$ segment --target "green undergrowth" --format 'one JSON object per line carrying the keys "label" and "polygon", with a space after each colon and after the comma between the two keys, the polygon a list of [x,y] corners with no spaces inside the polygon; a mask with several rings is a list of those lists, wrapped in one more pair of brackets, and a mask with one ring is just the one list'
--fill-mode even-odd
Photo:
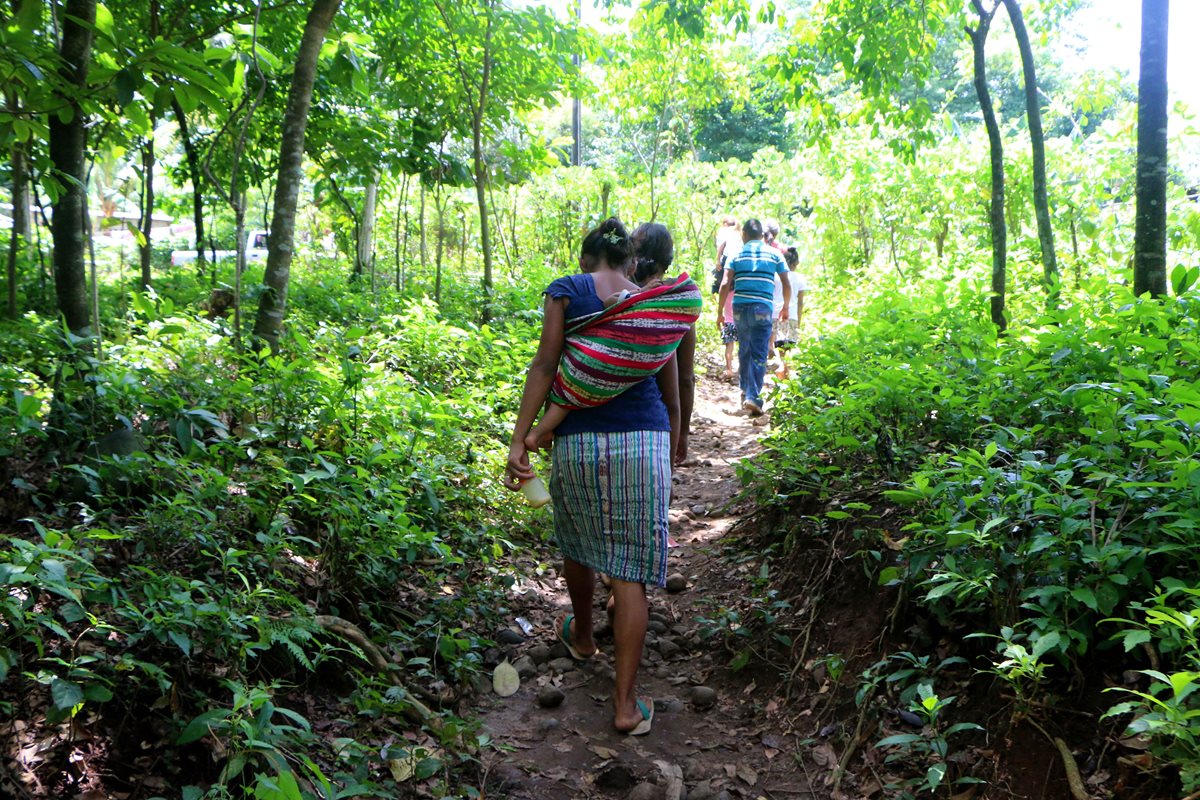
{"label": "green undergrowth", "polygon": [[[1200,298],[1188,288],[1194,274],[1175,274],[1179,296],[1156,301],[1133,298],[1125,287],[1098,283],[1065,297],[1057,310],[1024,308],[1003,338],[987,322],[985,294],[969,283],[936,282],[919,290],[885,290],[862,299],[855,322],[803,343],[796,376],[779,391],[764,455],[743,468],[743,477],[769,505],[819,499],[823,524],[853,524],[871,575],[881,586],[900,585],[908,597],[950,630],[985,637],[994,656],[976,665],[1002,680],[1024,714],[1080,676],[1152,665],[1132,694],[1105,695],[1149,739],[1155,752],[1180,767],[1189,792],[1200,768],[1200,711],[1196,603],[1200,563]],[[904,506],[905,524],[885,531],[877,513],[883,505]],[[880,486],[864,504],[863,487]]]}
{"label": "green undergrowth", "polygon": [[[0,332],[8,359],[0,369],[0,462],[8,511],[0,569],[0,710],[5,716],[112,732],[131,714],[140,720],[170,779],[192,786],[184,796],[333,797],[388,793],[399,771],[430,781],[457,762],[443,746],[477,736],[469,722],[448,717],[439,734],[400,740],[393,734],[414,690],[428,702],[459,691],[479,667],[509,583],[503,560],[516,541],[537,531],[530,515],[496,482],[525,367],[536,345],[537,315],[518,309],[480,326],[477,305],[450,303],[444,313],[428,300],[395,298],[371,303],[361,293],[304,285],[309,300],[292,319],[280,354],[235,352],[228,323],[161,295],[134,296],[124,317],[109,320],[101,349],[71,341],[74,357],[58,364],[63,335],[56,325],[33,314]],[[357,645],[327,630],[322,614],[355,624],[396,661],[405,689],[368,664]],[[332,733],[317,734],[303,708],[313,695],[330,696],[340,715]],[[134,758],[126,742],[113,742],[113,759]],[[502,301],[526,302],[522,286]]]}

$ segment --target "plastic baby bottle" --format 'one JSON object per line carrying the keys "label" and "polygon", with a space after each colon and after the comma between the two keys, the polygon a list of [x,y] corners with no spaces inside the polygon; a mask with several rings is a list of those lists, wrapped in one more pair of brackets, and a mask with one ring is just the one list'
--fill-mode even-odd
{"label": "plastic baby bottle", "polygon": [[539,476],[535,476],[523,482],[520,486],[520,490],[523,495],[530,506],[534,508],[540,508],[551,502],[551,498],[543,482]]}

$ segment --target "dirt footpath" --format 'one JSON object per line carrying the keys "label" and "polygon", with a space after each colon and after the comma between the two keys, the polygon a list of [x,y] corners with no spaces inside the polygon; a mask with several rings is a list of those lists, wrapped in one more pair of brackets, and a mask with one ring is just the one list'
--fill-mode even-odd
{"label": "dirt footpath", "polygon": [[738,388],[703,377],[698,386],[689,464],[676,472],[670,532],[677,545],[671,549],[668,570],[687,581],[682,592],[651,589],[649,629],[637,693],[654,697],[656,710],[652,732],[642,737],[626,737],[611,729],[612,641],[604,632],[606,591],[598,584],[595,609],[600,653],[588,663],[576,664],[553,634],[554,619],[570,608],[565,582],[557,575],[558,556],[549,548],[541,555],[547,565],[540,574],[532,563],[515,589],[509,612],[532,623],[533,633],[520,642],[515,624],[505,654],[522,675],[522,688],[508,699],[485,693],[477,712],[503,753],[487,760],[489,795],[533,799],[611,797],[656,798],[810,797],[826,795],[811,789],[803,768],[794,758],[799,743],[782,729],[783,701],[773,695],[774,676],[730,672],[723,637],[704,634],[731,622],[721,611],[735,598],[745,597],[758,567],[752,563],[736,564],[722,549],[743,508],[732,501],[739,488],[734,470],[737,461],[757,452],[762,428],[737,412]]}

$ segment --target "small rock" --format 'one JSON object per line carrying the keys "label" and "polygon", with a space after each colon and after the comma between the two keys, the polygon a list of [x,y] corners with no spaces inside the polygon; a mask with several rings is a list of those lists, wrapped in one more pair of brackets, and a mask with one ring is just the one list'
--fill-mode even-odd
{"label": "small rock", "polygon": [[713,800],[715,795],[710,781],[705,780],[697,783],[688,791],[687,795],[690,800]]}
{"label": "small rock", "polygon": [[671,593],[678,593],[684,591],[687,587],[687,579],[680,573],[673,573],[667,578],[666,585],[667,591]]}
{"label": "small rock", "polygon": [[555,708],[561,705],[565,699],[565,693],[557,687],[549,686],[540,691],[537,697],[537,703],[543,708]]}
{"label": "small rock", "polygon": [[701,504],[695,504],[690,507],[690,511],[697,516],[705,516],[707,510],[705,505]]}
{"label": "small rock", "polygon": [[691,700],[697,709],[703,711],[711,708],[716,704],[717,698],[717,693],[711,688],[704,686],[695,686],[691,691]]}
{"label": "small rock", "polygon": [[681,652],[680,646],[670,639],[664,637],[659,640],[658,645],[659,653],[666,659],[672,658]]}
{"label": "small rock", "polygon": [[651,619],[647,624],[647,630],[654,634],[664,634],[668,629],[666,624],[660,621]]}
{"label": "small rock", "polygon": [[545,735],[553,732],[559,729],[561,725],[560,721],[554,717],[548,717],[540,721],[539,726],[540,731]]}
{"label": "small rock", "polygon": [[664,614],[657,612],[652,612],[648,614],[648,621],[656,621],[666,625],[670,625],[670,619]]}
{"label": "small rock", "polygon": [[672,676],[673,671],[671,667],[665,664],[658,666],[655,672],[656,677],[664,680]]}
{"label": "small rock", "polygon": [[573,659],[566,657],[564,658],[556,658],[549,662],[549,667],[551,671],[561,673],[575,669],[576,663]]}
{"label": "small rock", "polygon": [[673,696],[670,696],[663,699],[662,707],[665,713],[679,713],[684,711],[686,707],[683,701],[677,697]]}
{"label": "small rock", "polygon": [[524,782],[525,776],[524,772],[517,767],[507,764],[501,764],[491,771],[491,777],[498,789],[505,790],[510,790],[519,786]]}
{"label": "small rock", "polygon": [[500,663],[503,657],[503,655],[500,649],[495,647],[489,647],[484,651],[483,662],[486,667],[493,667]]}
{"label": "small rock", "polygon": [[708,766],[703,758],[697,757],[686,759],[681,765],[685,780],[690,781],[701,781],[707,778],[709,774]]}
{"label": "small rock", "polygon": [[716,796],[715,800],[733,800],[733,797],[729,791],[722,789]]}
{"label": "small rock", "polygon": [[651,783],[641,783],[634,787],[628,795],[629,800],[659,800],[663,795],[662,789]]}
{"label": "small rock", "polygon": [[524,636],[518,632],[508,628],[504,628],[497,632],[495,639],[499,644],[511,645],[520,644],[525,641]]}
{"label": "small rock", "polygon": [[551,659],[563,658],[564,657],[569,657],[569,652],[564,644],[560,641],[551,646],[549,655]]}
{"label": "small rock", "polygon": [[471,683],[474,693],[483,696],[492,693],[492,682],[489,677],[481,673],[477,673],[471,677]]}
{"label": "small rock", "polygon": [[713,463],[710,459],[705,459],[701,462],[702,466],[708,467],[712,467]]}
{"label": "small rock", "polygon": [[535,664],[539,665],[545,663],[550,660],[550,653],[551,649],[549,646],[539,644],[528,649],[527,654]]}
{"label": "small rock", "polygon": [[528,656],[520,656],[512,665],[521,678],[531,678],[537,674],[537,667]]}

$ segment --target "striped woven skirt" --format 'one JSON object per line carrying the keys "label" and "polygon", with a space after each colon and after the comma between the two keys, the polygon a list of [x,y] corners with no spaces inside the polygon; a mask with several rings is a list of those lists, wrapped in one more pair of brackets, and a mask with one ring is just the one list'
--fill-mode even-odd
{"label": "striped woven skirt", "polygon": [[665,586],[667,570],[667,536],[671,481],[669,433],[664,431],[639,431],[615,433],[580,433],[555,437],[552,454],[552,470],[549,490],[553,500],[555,536],[565,558],[625,581]]}

